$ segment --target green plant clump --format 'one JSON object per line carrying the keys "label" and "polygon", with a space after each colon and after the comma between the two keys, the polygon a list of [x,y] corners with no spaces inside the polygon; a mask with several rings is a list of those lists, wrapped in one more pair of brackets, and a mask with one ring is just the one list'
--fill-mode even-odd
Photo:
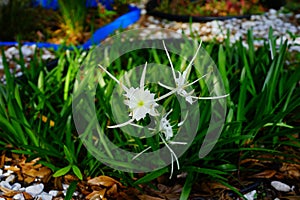
{"label": "green plant clump", "polygon": [[[240,161],[257,155],[266,154],[276,157],[281,156],[292,162],[293,156],[283,151],[283,147],[299,148],[300,144],[295,134],[299,133],[299,123],[300,113],[296,111],[300,106],[300,89],[298,84],[300,75],[300,67],[291,63],[288,67],[285,63],[288,52],[288,45],[285,40],[277,49],[275,43],[276,39],[270,34],[270,45],[266,42],[264,46],[255,50],[251,31],[248,35],[248,49],[240,41],[232,46],[228,40],[223,44],[207,43],[205,48],[217,64],[225,85],[226,93],[231,94],[227,99],[228,108],[225,124],[221,136],[213,150],[203,159],[199,158],[198,153],[206,133],[207,127],[199,129],[191,147],[179,159],[181,169],[175,173],[189,172],[182,193],[182,199],[187,199],[191,191],[192,185],[208,178],[216,180],[238,192],[228,181],[233,180],[232,184],[238,184],[235,174],[248,168],[241,166]],[[76,75],[87,53],[78,49],[72,51],[58,50],[58,64],[53,70],[49,71],[36,55],[31,61],[30,68],[26,68],[21,56],[19,61],[24,75],[22,79],[16,78],[10,73],[8,63],[3,55],[3,62],[5,67],[6,83],[0,83],[0,143],[1,149],[27,155],[29,159],[42,158],[39,162],[47,166],[55,172],[55,176],[59,176],[69,173],[73,173],[81,179],[101,174],[105,174],[117,177],[122,177],[122,182],[128,185],[136,185],[150,182],[166,172],[170,172],[170,168],[166,167],[158,171],[152,172],[134,182],[135,174],[121,172],[113,170],[98,161],[84,148],[75,128],[72,113],[72,95]],[[130,53],[115,61],[110,67],[110,71],[118,76],[138,65],[144,65],[145,61],[164,64],[169,63],[166,54],[150,50],[138,50]],[[106,75],[103,83],[99,84],[95,100],[95,105],[98,110],[97,115],[104,131],[107,131],[107,119],[111,114],[109,103],[115,82]],[[108,131],[113,142],[119,147],[137,152],[146,145],[160,148],[151,140],[139,140],[137,144],[132,144],[132,138],[123,135],[116,129]],[[210,113],[209,101],[200,101],[201,112],[199,124],[209,121]],[[170,56],[177,71],[183,59],[174,55]],[[300,155],[294,155],[298,160]],[[276,159],[272,162],[281,162]],[[8,144],[13,147],[9,149]]]}

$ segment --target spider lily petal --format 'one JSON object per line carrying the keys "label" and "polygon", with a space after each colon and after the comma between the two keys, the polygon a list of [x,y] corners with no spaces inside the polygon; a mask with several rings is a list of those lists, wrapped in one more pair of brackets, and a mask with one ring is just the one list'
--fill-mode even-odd
{"label": "spider lily petal", "polygon": [[169,54],[165,45],[164,41],[163,40],[163,45],[167,56],[170,63],[176,87],[171,87],[161,83],[159,83],[159,85],[171,91],[163,96],[156,99],[156,101],[160,100],[167,97],[174,93],[176,93],[185,98],[185,99],[188,103],[193,104],[196,100],[196,99],[200,100],[200,99],[204,100],[211,99],[217,99],[224,98],[228,96],[228,94],[214,97],[200,97],[193,96],[191,95],[194,93],[194,89],[189,92],[186,91],[185,88],[190,86],[197,82],[201,79],[208,75],[207,73],[194,81],[190,83],[188,81],[188,75],[191,69],[192,64],[194,61],[201,47],[202,41],[201,42],[197,49],[195,54],[186,69],[181,73],[179,72],[178,78],[176,77],[175,70],[173,65]]}
{"label": "spider lily petal", "polygon": [[133,118],[128,121],[117,125],[111,126],[108,127],[111,128],[116,128],[125,126],[132,123],[135,120],[139,121],[141,119],[145,118],[147,114],[151,115],[152,116],[157,116],[160,114],[156,111],[156,107],[159,106],[156,102],[154,96],[156,95],[149,92],[151,91],[144,89],[145,85],[145,79],[147,66],[147,62],[146,62],[143,70],[140,82],[140,86],[136,88],[132,87],[128,88],[122,84],[119,80],[106,70],[103,66],[99,65],[99,67],[103,70],[115,81],[124,89],[126,93],[124,95],[126,99],[124,100],[124,104],[128,106],[130,111],[129,117],[130,116]]}

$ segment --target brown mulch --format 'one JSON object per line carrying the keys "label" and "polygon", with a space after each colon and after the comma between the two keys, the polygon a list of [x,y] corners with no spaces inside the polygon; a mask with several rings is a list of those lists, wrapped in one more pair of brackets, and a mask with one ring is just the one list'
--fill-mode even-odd
{"label": "brown mulch", "polygon": [[[111,177],[103,175],[92,178],[88,177],[84,180],[80,181],[74,175],[68,174],[64,176],[56,178],[52,177],[53,173],[49,168],[38,164],[39,158],[26,162],[26,156],[22,155],[3,151],[0,157],[0,167],[4,172],[10,170],[14,172],[15,176],[14,182],[20,183],[24,186],[28,186],[37,183],[43,183],[45,186],[45,191],[54,190],[59,190],[58,196],[52,199],[63,199],[63,183],[68,185],[73,181],[78,181],[77,190],[80,194],[72,199],[86,199],[90,200],[101,199],[126,199],[130,200],[134,199],[145,200],[160,200],[164,199],[175,200],[179,199],[184,183],[184,178],[174,178],[171,180],[165,175],[158,178],[152,182],[152,186],[146,185],[139,185],[140,188],[126,187],[122,184],[122,180],[117,180]],[[300,185],[299,181],[300,177],[300,164],[291,163],[283,157],[263,154],[252,158],[245,159],[240,162],[240,166],[243,170],[232,174],[234,178],[229,178],[228,183],[234,186],[244,194],[257,189],[257,199],[273,199],[277,198],[294,200],[295,199],[300,199]],[[198,200],[229,199],[238,199],[234,192],[227,187],[215,181],[207,179],[204,179],[194,184],[190,197],[190,199]],[[274,179],[295,187],[290,192],[281,192],[274,189],[270,184]],[[0,187],[0,191],[4,193],[1,197],[9,200],[16,194],[21,192],[15,191]],[[24,196],[26,200],[33,198],[28,193],[22,192]]]}

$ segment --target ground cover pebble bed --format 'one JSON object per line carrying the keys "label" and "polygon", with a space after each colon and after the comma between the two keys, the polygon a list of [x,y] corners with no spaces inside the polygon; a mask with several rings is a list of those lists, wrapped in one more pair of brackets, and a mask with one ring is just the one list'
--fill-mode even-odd
{"label": "ground cover pebble bed", "polygon": [[[147,28],[164,28],[173,30],[178,33],[183,33],[188,36],[194,36],[199,37],[204,41],[214,41],[223,42],[227,36],[227,30],[230,34],[230,42],[234,43],[242,38],[244,41],[244,45],[247,46],[246,41],[247,33],[249,29],[253,29],[254,45],[257,46],[262,46],[266,40],[267,42],[270,27],[272,27],[274,36],[278,36],[277,43],[279,45],[283,41],[287,39],[291,46],[290,50],[300,52],[300,14],[292,14],[290,13],[284,14],[279,11],[270,8],[269,12],[262,15],[253,15],[248,19],[240,19],[234,18],[222,21],[217,21],[217,20],[204,23],[188,23],[172,21],[157,18],[152,16],[144,15],[138,23],[132,25],[130,28],[146,28],[141,36],[149,39],[178,37],[178,34],[170,35],[164,35],[160,32],[152,33]],[[142,13],[146,13],[146,11],[142,9]]]}

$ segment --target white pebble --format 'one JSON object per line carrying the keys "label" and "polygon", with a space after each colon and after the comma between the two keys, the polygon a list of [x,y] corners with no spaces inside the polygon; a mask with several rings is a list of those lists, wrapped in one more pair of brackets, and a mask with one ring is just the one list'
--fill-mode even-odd
{"label": "white pebble", "polygon": [[257,191],[255,190],[252,191],[244,195],[244,197],[248,200],[252,200],[256,199],[256,197]]}
{"label": "white pebble", "polygon": [[149,16],[148,19],[148,21],[153,22],[154,18],[153,16]]}
{"label": "white pebble", "polygon": [[185,23],[182,23],[181,28],[183,29],[187,29],[188,27],[189,26]]}
{"label": "white pebble", "polygon": [[62,184],[63,190],[67,190],[69,187],[69,185],[67,184]]}
{"label": "white pebble", "polygon": [[142,9],[141,11],[141,15],[145,15],[147,13],[146,9]]}
{"label": "white pebble", "polygon": [[269,15],[268,18],[272,20],[274,20],[278,17],[275,15]]}
{"label": "white pebble", "polygon": [[279,181],[272,181],[271,184],[277,191],[287,192],[291,191],[292,188],[288,185]]}
{"label": "white pebble", "polygon": [[16,200],[25,200],[25,199],[22,193],[19,193],[15,195],[14,194],[13,199]]}
{"label": "white pebble", "polygon": [[9,170],[8,170],[2,175],[6,177],[14,173],[13,171]]}
{"label": "white pebble", "polygon": [[147,27],[151,29],[151,28],[154,29],[152,28],[157,28],[157,25],[153,24],[151,24]]}
{"label": "white pebble", "polygon": [[52,200],[53,196],[44,192],[36,197],[39,199],[42,200]]}
{"label": "white pebble", "polygon": [[15,76],[16,77],[21,77],[23,74],[24,73],[20,71],[16,73]]}
{"label": "white pebble", "polygon": [[21,188],[21,184],[19,183],[14,183],[11,187],[11,189],[15,191],[19,191]]}
{"label": "white pebble", "polygon": [[291,46],[289,49],[289,51],[293,51],[300,52],[300,46]]}
{"label": "white pebble", "polygon": [[28,46],[25,45],[21,47],[21,51],[24,57],[28,57],[34,54],[34,51]]}
{"label": "white pebble", "polygon": [[38,184],[26,187],[25,191],[34,197],[35,197],[43,191],[44,187],[45,186],[41,183],[39,184]]}
{"label": "white pebble", "polygon": [[160,24],[160,21],[158,20],[154,20],[153,23],[156,24]]}
{"label": "white pebble", "polygon": [[58,195],[58,191],[56,190],[50,190],[49,193],[51,196],[56,197]]}
{"label": "white pebble", "polygon": [[10,182],[2,181],[0,182],[0,186],[5,188],[10,189],[12,188],[10,184],[8,183]]}

